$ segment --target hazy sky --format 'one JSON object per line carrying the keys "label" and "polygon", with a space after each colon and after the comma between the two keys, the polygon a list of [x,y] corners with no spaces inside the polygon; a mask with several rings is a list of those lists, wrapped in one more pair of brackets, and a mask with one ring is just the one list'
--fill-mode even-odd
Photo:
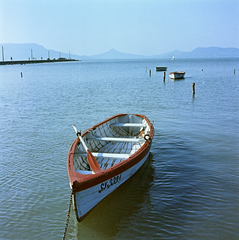
{"label": "hazy sky", "polygon": [[177,49],[183,51],[191,51],[197,47],[208,47],[212,46],[221,47],[235,47],[239,48],[239,0],[0,0],[0,43],[36,43],[42,45],[48,49],[80,55],[90,55],[102,53],[114,48],[120,52],[145,55],[155,55],[168,52]]}

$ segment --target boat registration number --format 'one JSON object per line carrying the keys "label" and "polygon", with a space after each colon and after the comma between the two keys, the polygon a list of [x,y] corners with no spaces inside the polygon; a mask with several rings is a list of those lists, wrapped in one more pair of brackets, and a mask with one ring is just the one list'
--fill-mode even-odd
{"label": "boat registration number", "polygon": [[106,181],[101,184],[101,189],[99,190],[99,194],[100,193],[105,190],[109,188],[117,183],[121,180],[121,175],[122,174],[118,175]]}

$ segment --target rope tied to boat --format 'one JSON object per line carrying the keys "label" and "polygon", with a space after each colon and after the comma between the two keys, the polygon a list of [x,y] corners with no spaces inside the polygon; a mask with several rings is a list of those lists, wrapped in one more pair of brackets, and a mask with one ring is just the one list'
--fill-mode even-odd
{"label": "rope tied to boat", "polygon": [[76,131],[78,132],[76,133],[77,137],[81,136],[81,132]]}
{"label": "rope tied to boat", "polygon": [[145,134],[144,137],[145,140],[149,142],[151,141],[151,139],[149,135],[150,134]]}
{"label": "rope tied to boat", "polygon": [[67,216],[65,228],[62,240],[65,240],[68,227],[70,215],[71,208],[73,196],[74,194],[74,188],[72,187],[71,191],[71,195],[69,205]]}

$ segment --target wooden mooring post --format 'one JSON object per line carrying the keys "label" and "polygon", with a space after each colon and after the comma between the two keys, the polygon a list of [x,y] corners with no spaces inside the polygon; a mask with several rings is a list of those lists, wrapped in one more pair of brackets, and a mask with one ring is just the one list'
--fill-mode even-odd
{"label": "wooden mooring post", "polygon": [[149,75],[151,78],[151,70],[149,70]]}
{"label": "wooden mooring post", "polygon": [[167,72],[164,72],[163,82],[164,81],[165,83],[166,73]]}
{"label": "wooden mooring post", "polygon": [[21,79],[23,77],[23,73],[21,71]]}
{"label": "wooden mooring post", "polygon": [[192,91],[194,95],[195,93],[195,83],[192,83]]}
{"label": "wooden mooring post", "polygon": [[235,73],[235,68],[234,70],[234,75]]}

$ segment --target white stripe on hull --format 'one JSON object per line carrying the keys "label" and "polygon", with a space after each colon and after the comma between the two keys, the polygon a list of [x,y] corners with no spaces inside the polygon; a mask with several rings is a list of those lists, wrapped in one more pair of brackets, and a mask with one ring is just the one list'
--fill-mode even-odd
{"label": "white stripe on hull", "polygon": [[132,176],[143,164],[146,160],[149,154],[149,151],[146,156],[138,163],[129,169],[122,173],[104,182],[85,190],[75,193],[75,205],[78,218],[79,219],[81,218],[100,202],[102,200]]}

